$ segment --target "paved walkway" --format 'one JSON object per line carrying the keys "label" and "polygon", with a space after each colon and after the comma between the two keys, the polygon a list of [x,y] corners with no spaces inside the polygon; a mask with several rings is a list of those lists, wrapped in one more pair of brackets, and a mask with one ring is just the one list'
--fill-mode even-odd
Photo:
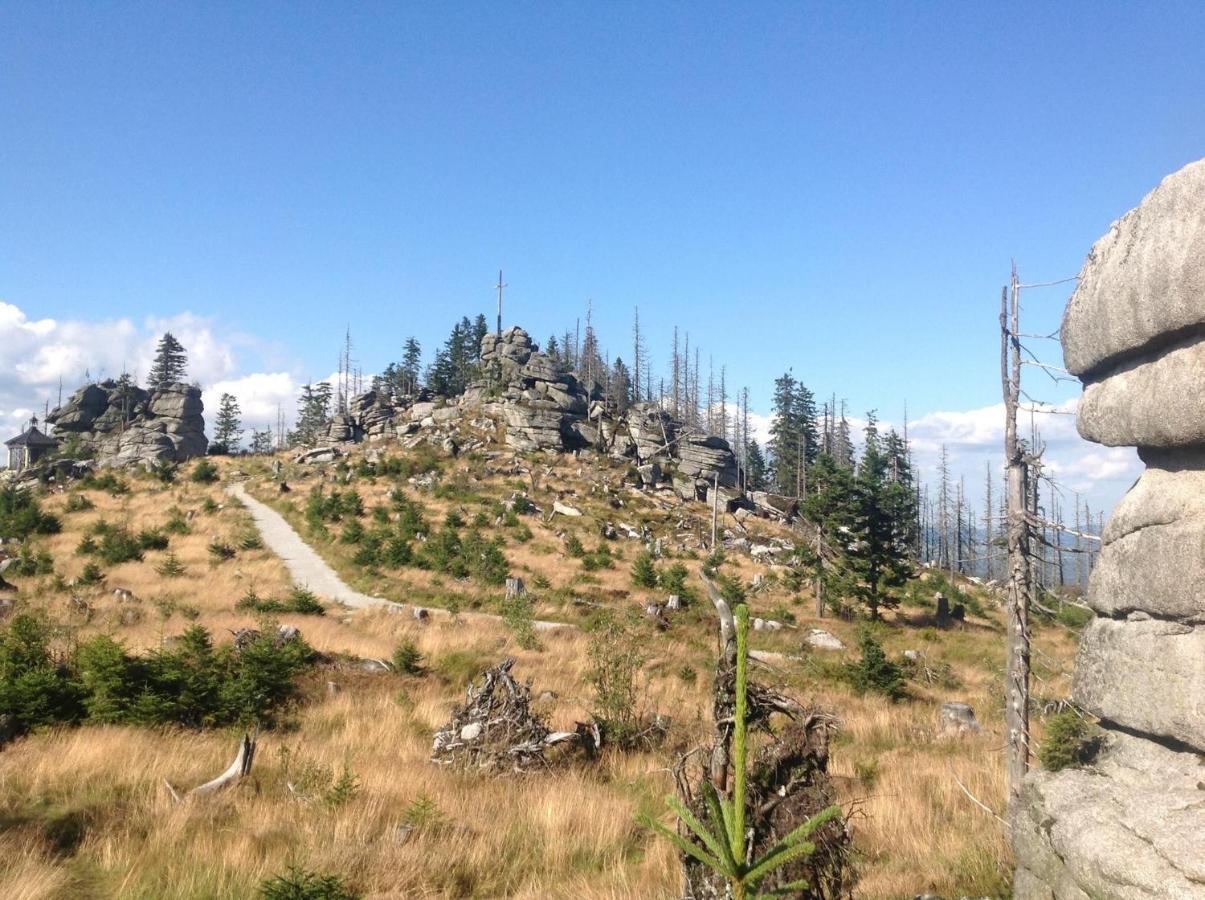
{"label": "paved walkway", "polygon": [[[346,584],[315,550],[311,548],[282,516],[270,507],[248,494],[242,483],[233,483],[227,487],[227,492],[244,505],[251,515],[266,546],[284,562],[295,584],[305,587],[319,596],[354,608],[385,607],[397,612],[407,609],[407,605],[356,591]],[[447,610],[410,606],[415,617],[449,617]],[[461,612],[460,618],[503,622],[501,617],[483,613]],[[538,630],[573,627],[565,623],[536,620],[532,625]]]}

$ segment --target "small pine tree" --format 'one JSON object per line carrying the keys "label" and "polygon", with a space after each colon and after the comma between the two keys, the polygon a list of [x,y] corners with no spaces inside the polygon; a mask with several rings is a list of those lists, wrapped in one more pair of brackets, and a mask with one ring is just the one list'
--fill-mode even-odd
{"label": "small pine tree", "polygon": [[152,389],[161,387],[167,384],[183,381],[186,375],[187,357],[185,349],[170,332],[166,332],[159,341],[151,368],[148,374],[148,384]]}
{"label": "small pine tree", "polygon": [[250,447],[250,451],[254,454],[267,454],[272,452],[273,448],[273,436],[271,430],[253,430]]}
{"label": "small pine tree", "polygon": [[641,552],[634,561],[632,568],[632,577],[635,585],[649,589],[656,587],[658,579],[657,573],[651,553],[647,550]]}
{"label": "small pine tree", "polygon": [[746,826],[749,809],[748,792],[748,658],[749,612],[742,603],[734,612],[737,642],[732,750],[733,787],[730,794],[721,793],[707,778],[699,785],[707,813],[700,818],[675,796],[667,797],[667,804],[688,832],[686,837],[645,815],[638,817],[639,821],[673,843],[677,849],[723,877],[728,884],[728,894],[735,900],[751,900],[758,897],[783,896],[806,889],[806,882],[795,882],[766,894],[757,892],[761,884],[788,863],[812,854],[817,847],[807,839],[818,829],[841,815],[840,806],[830,806],[793,829],[762,855],[751,859],[750,830]]}
{"label": "small pine tree", "polygon": [[[243,432],[241,417],[241,410],[237,399],[229,393],[223,393],[220,398],[214,433],[214,443],[221,448],[221,452],[230,453],[236,452],[239,448]],[[210,452],[216,452],[212,446]]]}

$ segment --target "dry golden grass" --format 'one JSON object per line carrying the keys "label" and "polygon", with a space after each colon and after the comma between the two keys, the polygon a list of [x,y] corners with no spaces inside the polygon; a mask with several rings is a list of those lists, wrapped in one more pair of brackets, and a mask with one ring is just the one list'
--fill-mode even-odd
{"label": "dry golden grass", "polygon": [[[676,718],[672,746],[653,753],[609,754],[593,764],[567,762],[544,774],[500,779],[449,772],[428,762],[431,734],[461,697],[465,675],[508,655],[517,656],[516,674],[557,695],[539,706],[555,728],[587,716],[592,698],[584,681],[590,637],[574,630],[540,634],[540,650],[521,650],[507,629],[488,623],[417,623],[402,614],[331,609],[326,617],[288,617],[318,650],[385,659],[403,639],[417,643],[431,671],[422,677],[319,671],[289,728],[264,735],[253,778],[222,796],[175,806],[161,782],[191,787],[224,769],[235,746],[234,734],[90,727],[29,736],[0,753],[0,897],[249,897],[259,881],[296,861],[314,869],[344,873],[371,897],[668,898],[678,896],[679,870],[670,849],[635,825],[637,811],[660,813],[674,751],[704,741],[714,638],[707,608],[698,604],[664,634],[639,623],[634,639],[647,649],[648,706]],[[1002,633],[995,611],[960,630],[936,631],[909,609],[879,628],[890,654],[918,648],[932,667],[948,663],[957,683],[949,688],[911,682],[909,702],[854,695],[835,673],[854,654],[813,651],[758,675],[839,716],[845,724],[833,747],[831,769],[843,804],[853,812],[859,897],[894,898],[920,893],[1002,895],[1009,865],[999,823],[968,799],[957,782],[994,810],[1003,810]],[[241,552],[235,561],[212,566],[206,548],[212,534],[233,538],[246,527],[246,513],[234,506],[208,516],[199,510],[205,496],[228,504],[220,486],[174,485],[164,489],[137,479],[133,495],[114,498],[91,492],[97,510],[63,515],[65,533],[48,540],[59,574],[75,578],[84,562],[72,554],[87,524],[99,517],[136,528],[162,525],[171,506],[197,510],[191,535],[173,537],[171,548],[190,571],[187,578],[163,579],[153,573],[161,552],[107,572],[109,592],[90,593],[91,619],[83,619],[47,578],[24,585],[20,602],[49,607],[83,633],[109,630],[133,648],[154,647],[194,619],[217,633],[252,621],[232,608],[251,581],[261,596],[286,592],[284,566],[265,551]],[[625,557],[583,584],[580,561],[565,556],[561,531],[571,529],[593,550],[599,521],[659,521],[661,534],[677,534],[677,521],[627,495],[618,511],[595,487],[616,473],[594,474],[562,461],[532,497],[550,507],[549,483],[576,489],[570,500],[588,513],[582,520],[524,518],[534,535],[527,545],[507,539],[506,552],[515,570],[607,601],[618,609],[637,609],[649,592],[632,588],[628,571],[638,545],[620,541]],[[749,598],[755,610],[787,609],[802,630],[754,635],[758,647],[796,655],[807,627],[825,627],[854,647],[855,624],[811,617],[813,598],[772,585]],[[288,790],[282,748],[289,748],[294,776],[301,764],[337,775],[346,765],[360,781],[360,793],[344,805],[300,801]],[[945,699],[970,702],[985,727],[980,735],[950,740],[936,734],[936,710]],[[380,576],[401,599],[455,590],[480,593],[416,569]],[[1038,635],[1044,653],[1068,670],[1074,639],[1056,628]],[[398,827],[422,797],[439,813],[400,844]],[[143,620],[123,627],[113,585],[137,594]],[[475,476],[474,490],[493,498],[509,497],[517,478]],[[457,504],[415,491],[433,524]],[[1064,676],[1049,667],[1041,669],[1047,695],[1067,694]],[[318,547],[336,567],[353,574],[344,546]],[[736,558],[725,569],[747,580],[767,567]],[[370,508],[392,485],[354,482]],[[299,504],[318,475],[287,474]],[[236,466],[261,476],[267,466],[241,460],[219,464],[226,475]],[[690,516],[705,528],[708,511],[699,503]],[[775,534],[775,525],[756,523],[762,535]],[[570,606],[550,612],[582,616]]]}

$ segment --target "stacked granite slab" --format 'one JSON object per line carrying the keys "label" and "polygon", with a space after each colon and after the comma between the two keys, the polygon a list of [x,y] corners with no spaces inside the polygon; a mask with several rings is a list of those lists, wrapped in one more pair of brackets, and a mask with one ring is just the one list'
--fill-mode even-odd
{"label": "stacked granite slab", "polygon": [[1014,895],[1020,898],[1205,898],[1205,635],[1205,160],[1170,176],[1093,246],[1063,320],[1062,335],[1066,367],[1085,384],[1077,422],[1082,437],[1110,446],[1135,446],[1147,468],[1111,516],[1089,587],[1088,602],[1097,615],[1083,632],[1076,662],[1073,699],[1100,720],[1106,736],[1102,753],[1089,767],[1053,773],[1037,771],[1027,781],[1015,832],[1018,866]]}
{"label": "stacked granite slab", "polygon": [[80,446],[88,448],[101,467],[130,467],[182,461],[206,454],[209,445],[204,433],[203,405],[200,388],[182,383],[167,383],[147,390],[122,380],[107,380],[82,386],[60,407],[52,411],[47,418],[55,437],[66,446],[74,439]]}

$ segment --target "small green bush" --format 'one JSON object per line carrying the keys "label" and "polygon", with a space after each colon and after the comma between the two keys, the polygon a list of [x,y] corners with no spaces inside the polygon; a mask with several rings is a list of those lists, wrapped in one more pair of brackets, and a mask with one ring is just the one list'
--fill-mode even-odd
{"label": "small green bush", "polygon": [[93,586],[101,584],[104,580],[104,576],[103,572],[95,562],[89,562],[85,566],[80,576],[77,578],[76,583],[81,586]]}
{"label": "small green bush", "polygon": [[213,563],[216,564],[234,559],[237,554],[235,548],[228,543],[215,538],[208,546],[207,550]]}
{"label": "small green bush", "polygon": [[16,577],[32,577],[53,574],[53,559],[49,552],[43,549],[37,550],[27,543],[23,543],[13,561],[7,570],[7,574]]}
{"label": "small green bush", "polygon": [[70,495],[63,509],[69,513],[88,511],[95,508],[95,505],[86,494],[76,492]]}
{"label": "small green bush", "polygon": [[24,539],[34,535],[46,535],[57,534],[61,529],[61,523],[58,518],[51,514],[43,512],[36,496],[30,491],[10,486],[0,490],[0,535],[7,539],[11,538]]}
{"label": "small green bush", "polygon": [[183,577],[186,573],[186,569],[174,552],[169,552],[159,564],[156,568],[156,573],[163,577],[172,578]]}
{"label": "small green bush", "polygon": [[1038,758],[1044,768],[1053,772],[1070,767],[1083,765],[1091,761],[1099,747],[1099,739],[1094,728],[1075,710],[1068,709],[1049,717],[1045,724],[1045,736],[1038,749]]}
{"label": "small green bush", "polygon": [[265,614],[286,613],[317,615],[325,615],[325,609],[309,589],[295,588],[286,599],[261,598],[252,587],[236,602],[235,609],[241,611]]}
{"label": "small green bush", "polygon": [[172,506],[168,511],[168,519],[164,526],[164,530],[170,534],[179,534],[181,535],[189,533],[190,529],[187,519],[183,511],[177,507]]}
{"label": "small green bush", "polygon": [[882,694],[894,702],[898,702],[907,696],[904,669],[888,659],[882,647],[869,629],[863,629],[859,632],[858,640],[861,656],[859,661],[846,664],[846,678],[857,693],[876,692]]}
{"label": "small green bush", "polygon": [[646,550],[638,554],[633,564],[631,572],[633,583],[637,586],[651,589],[657,586],[658,577],[652,554]]}
{"label": "small green bush", "polygon": [[121,495],[128,494],[130,490],[128,483],[123,480],[110,470],[87,477],[82,483],[83,488],[104,491],[114,495]]}
{"label": "small green bush", "polygon": [[148,528],[139,532],[136,539],[138,545],[141,550],[154,550],[159,551],[167,549],[169,544],[169,536],[161,529]]}
{"label": "small green bush", "polygon": [[516,597],[502,602],[502,615],[505,625],[514,635],[517,643],[522,649],[533,650],[541,649],[534,626],[534,609],[532,601],[527,597]]}
{"label": "small green bush", "polygon": [[423,656],[414,642],[409,640],[404,640],[395,649],[392,655],[392,662],[395,670],[400,673],[411,675],[419,675],[423,673]]}
{"label": "small green bush", "polygon": [[565,549],[567,554],[573,558],[583,558],[586,554],[585,548],[579,538],[575,534],[570,534],[565,540]]}
{"label": "small green bush", "polygon": [[194,483],[203,484],[211,484],[219,481],[219,471],[217,467],[207,459],[200,459],[193,468],[188,479]]}
{"label": "small green bush", "polygon": [[338,874],[311,872],[297,865],[292,865],[285,873],[265,880],[259,885],[258,892],[262,900],[359,900],[363,896]]}

